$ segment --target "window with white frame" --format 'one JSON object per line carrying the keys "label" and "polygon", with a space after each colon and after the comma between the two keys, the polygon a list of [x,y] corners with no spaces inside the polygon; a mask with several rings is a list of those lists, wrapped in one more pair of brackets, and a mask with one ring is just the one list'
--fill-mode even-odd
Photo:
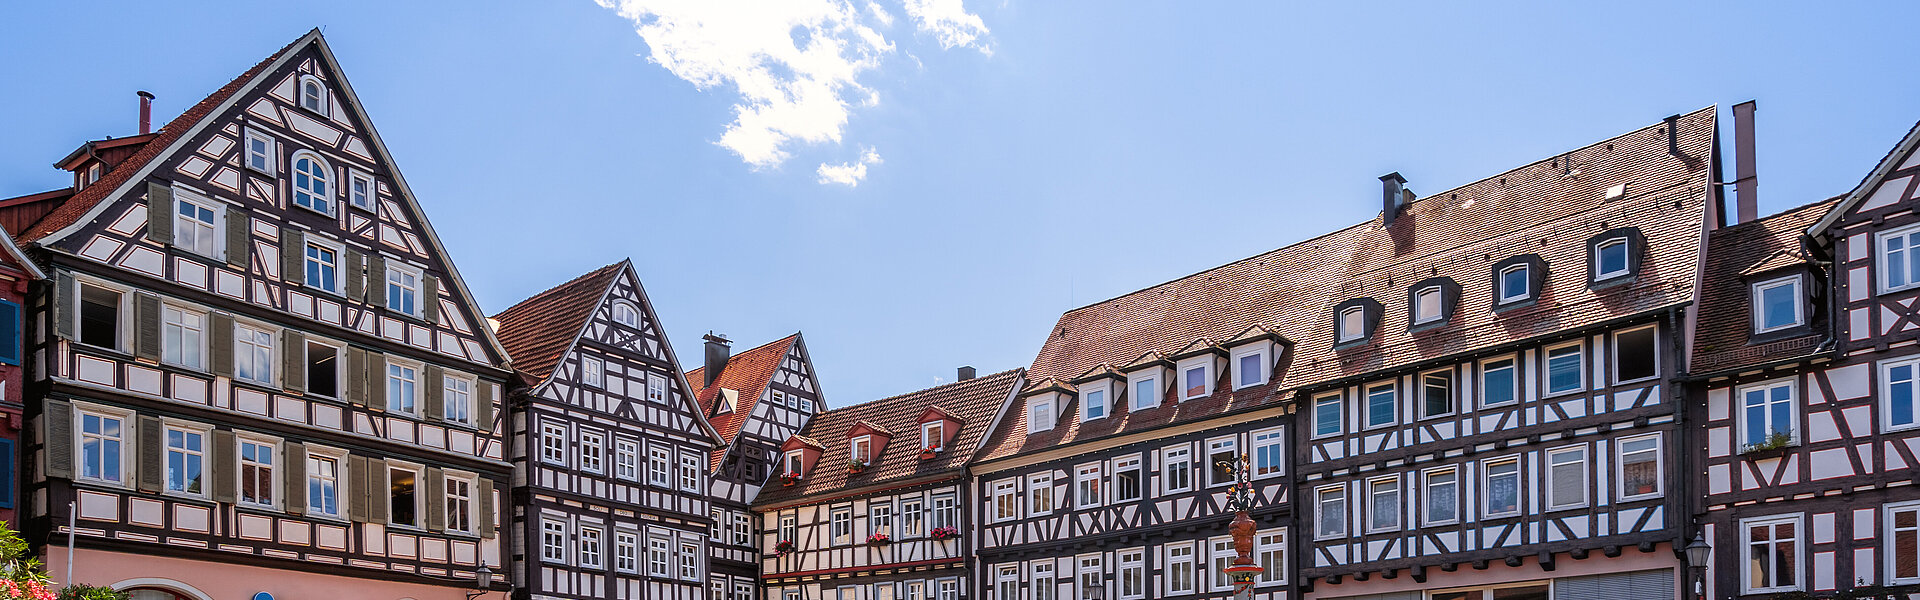
{"label": "window with white frame", "polygon": [[947,578],[938,581],[938,589],[939,591],[937,600],[960,600],[959,587],[959,581],[955,578]]}
{"label": "window with white frame", "polygon": [[1580,445],[1549,450],[1547,454],[1547,510],[1556,510],[1586,506],[1588,481],[1587,460],[1587,449],[1585,445]]}
{"label": "window with white frame", "polygon": [[1317,539],[1323,539],[1346,536],[1347,513],[1345,487],[1340,485],[1317,488],[1315,492],[1316,526],[1315,531]]}
{"label": "window with white frame", "polygon": [[1802,308],[1802,294],[1800,290],[1800,277],[1796,275],[1751,284],[1751,296],[1754,333],[1765,333],[1795,327],[1806,323]]}
{"label": "window with white frame", "polygon": [[1078,466],[1076,470],[1076,508],[1084,509],[1101,506],[1100,481],[1102,474],[1100,465],[1098,463]]}
{"label": "window with white frame", "polygon": [[1144,598],[1145,583],[1144,549],[1127,549],[1116,552],[1119,568],[1118,580],[1119,588],[1119,597],[1123,600]]}
{"label": "window with white frame", "polygon": [[1105,572],[1101,554],[1079,556],[1076,560],[1078,567],[1078,587],[1080,600],[1102,600],[1105,596]]}
{"label": "window with white frame", "polygon": [[1129,502],[1141,499],[1143,492],[1143,481],[1142,462],[1138,454],[1126,457],[1113,459],[1112,463],[1113,497],[1112,502]]}
{"label": "window with white frame", "polygon": [[648,574],[655,577],[670,577],[670,542],[665,536],[649,536],[648,543]]}
{"label": "window with white frame", "polygon": [[1028,433],[1032,434],[1051,430],[1055,424],[1055,411],[1051,394],[1033,398],[1029,406],[1028,425]]}
{"label": "window with white frame", "polygon": [[238,438],[239,478],[238,502],[243,505],[266,508],[276,507],[275,495],[278,485],[275,476],[278,459],[278,442],[270,439],[248,436]]}
{"label": "window with white frame", "polygon": [[1882,363],[1882,430],[1889,431],[1908,429],[1920,424],[1920,419],[1916,415],[1916,400],[1920,395],[1920,364],[1920,358]]}
{"label": "window with white frame", "polygon": [[1162,459],[1163,467],[1162,476],[1164,493],[1173,493],[1191,491],[1193,482],[1192,450],[1190,446],[1183,444],[1162,449]]}
{"label": "window with white frame", "polygon": [[1081,418],[1083,422],[1103,418],[1108,414],[1108,399],[1106,383],[1089,383],[1081,388],[1080,393],[1082,404]]}
{"label": "window with white frame", "polygon": [[921,425],[922,448],[932,448],[936,450],[942,450],[945,442],[944,425],[944,421],[931,421]]}
{"label": "window with white frame", "polygon": [[1448,415],[1455,413],[1454,390],[1454,375],[1451,369],[1429,372],[1421,375],[1420,401],[1421,419]]}
{"label": "window with white frame", "polygon": [[803,471],[804,457],[801,451],[797,450],[787,451],[784,455],[784,473],[798,477],[804,475]]}
{"label": "window with white frame", "polygon": [[348,194],[351,205],[364,210],[373,210],[374,192],[374,180],[370,174],[356,170],[350,170],[348,181]]}
{"label": "window with white frame", "polygon": [[[341,386],[340,376],[343,370],[339,367],[344,359],[344,352],[340,345],[308,337],[304,346],[306,384],[304,392],[308,395],[337,399]],[[285,350],[294,351],[293,347]]]}
{"label": "window with white frame", "polygon": [[1530,266],[1526,264],[1519,264],[1502,269],[1499,274],[1499,284],[1498,299],[1500,304],[1506,304],[1525,300],[1531,296]]}
{"label": "window with white frame", "polygon": [[1801,580],[1803,548],[1799,515],[1744,520],[1742,524],[1748,559],[1742,562],[1744,570],[1743,593],[1761,593],[1795,591],[1802,589]]}
{"label": "window with white frame", "polygon": [[1549,348],[1546,352],[1547,395],[1567,394],[1580,391],[1585,386],[1584,373],[1583,346],[1577,342],[1572,344]]}
{"label": "window with white frame", "polygon": [[305,285],[314,288],[333,293],[339,293],[339,260],[340,250],[333,245],[310,240],[305,247],[304,253]]}
{"label": "window with white frame", "polygon": [[680,575],[683,580],[696,581],[700,580],[700,566],[704,561],[704,555],[697,542],[682,540],[680,544],[680,553],[679,557]]}
{"label": "window with white frame", "polygon": [[1157,376],[1136,376],[1128,378],[1131,392],[1130,410],[1138,411],[1157,407],[1160,403],[1162,391]]}
{"label": "window with white frame", "polygon": [[1337,435],[1343,432],[1344,405],[1343,397],[1337,393],[1319,396],[1314,399],[1313,418],[1313,436],[1317,438]]}
{"label": "window with white frame", "polygon": [[293,179],[292,184],[293,204],[329,216],[334,215],[331,191],[331,169],[321,157],[311,152],[302,151],[295,154],[293,158]]}
{"label": "window with white frame", "polygon": [[541,455],[543,462],[563,466],[567,464],[567,435],[568,429],[565,423],[549,420],[541,423]]}
{"label": "window with white frame", "polygon": [[863,464],[870,463],[872,458],[871,453],[871,436],[859,436],[849,440],[850,450],[850,461],[857,462]]}
{"label": "window with white frame", "polygon": [[1661,437],[1657,434],[1646,436],[1620,439],[1617,443],[1619,457],[1617,461],[1620,501],[1656,497],[1661,494],[1662,456],[1660,451]]}
{"label": "window with white frame", "polygon": [[221,210],[218,205],[183,189],[175,189],[174,246],[207,257],[219,258],[218,252],[222,240],[218,233]]}
{"label": "window with white frame", "polygon": [[1908,289],[1920,284],[1920,247],[1920,224],[1878,233],[1877,270],[1879,274],[1879,293],[1886,293]]}
{"label": "window with white frame", "polygon": [[205,442],[206,432],[202,428],[168,424],[164,429],[165,445],[165,491],[172,493],[199,496],[204,495],[204,466],[206,454]]}
{"label": "window with white frame", "polygon": [[1234,375],[1235,389],[1241,389],[1258,385],[1265,383],[1269,376],[1267,372],[1269,361],[1267,357],[1267,349],[1265,344],[1256,344],[1249,347],[1238,349],[1233,354]]}
{"label": "window with white frame", "polygon": [[309,445],[307,449],[306,468],[307,514],[338,518],[342,516],[338,500],[348,491],[343,488],[343,480],[341,476],[341,466],[346,457],[344,452],[329,452]]}
{"label": "window with white frame", "polygon": [[124,458],[124,444],[127,432],[125,422],[132,415],[124,413],[84,410],[80,413],[79,444],[81,451],[80,479],[119,484],[124,484],[127,464]]}
{"label": "window with white frame", "polygon": [[197,370],[204,368],[205,329],[207,316],[205,312],[184,308],[166,303],[162,309],[162,362]]}
{"label": "window with white frame", "polygon": [[389,492],[388,524],[420,528],[423,524],[420,519],[421,503],[424,494],[419,493],[419,485],[422,475],[421,468],[389,463],[386,482]]}
{"label": "window with white frame", "polygon": [[1238,466],[1239,453],[1237,446],[1237,438],[1232,437],[1208,439],[1207,443],[1207,451],[1206,458],[1208,462],[1209,486],[1229,485],[1236,482],[1234,471]]}
{"label": "window with white frame", "polygon": [[578,433],[577,444],[580,456],[579,465],[582,470],[592,473],[604,473],[605,439],[604,433],[584,430]]}
{"label": "window with white frame", "polygon": [[1029,516],[1037,516],[1050,514],[1053,509],[1053,491],[1052,474],[1049,472],[1029,475],[1027,480]]}
{"label": "window with white frame", "polygon": [[250,128],[245,131],[244,138],[245,166],[249,169],[271,176],[275,175],[276,159],[276,139],[260,131]]}
{"label": "window with white frame", "polygon": [[1593,272],[1595,281],[1601,281],[1627,275],[1630,271],[1630,263],[1629,259],[1630,241],[1625,237],[1618,237],[1601,242],[1595,247]]}
{"label": "window with white frame", "polygon": [[658,404],[666,404],[668,397],[668,379],[663,375],[656,373],[647,373],[647,397],[649,401]]}
{"label": "window with white frame", "polygon": [[1519,397],[1519,382],[1516,359],[1512,357],[1485,360],[1480,363],[1480,394],[1482,406],[1499,406],[1516,402]]}
{"label": "window with white frame", "polygon": [[421,299],[420,293],[423,274],[421,270],[413,267],[388,262],[386,276],[386,308],[408,316],[420,317],[425,302],[433,299]]}
{"label": "window with white frame", "polygon": [[638,532],[618,530],[615,533],[615,570],[624,573],[637,573],[639,568],[639,537]]}
{"label": "window with white frame", "polygon": [[77,283],[79,290],[76,340],[82,344],[108,349],[117,350],[122,349],[125,335],[121,327],[124,306],[128,295],[125,291],[88,281]]}
{"label": "window with white frame", "polygon": [[446,421],[463,424],[471,424],[473,415],[473,393],[474,380],[453,375],[445,375],[442,382],[443,388],[442,400],[443,408],[443,416]]}
{"label": "window with white frame", "polygon": [[1337,325],[1337,341],[1342,343],[1356,341],[1366,337],[1365,326],[1365,308],[1361,306],[1353,306],[1345,309],[1340,312]]}
{"label": "window with white frame", "polygon": [[851,544],[853,535],[852,511],[851,507],[832,509],[830,516],[831,542],[835,545],[842,546]]}
{"label": "window with white frame", "polygon": [[262,385],[272,385],[274,381],[273,364],[274,334],[264,329],[244,324],[235,325],[235,345],[233,351],[235,379]]}
{"label": "window with white frame", "polygon": [[868,503],[868,524],[871,534],[881,534],[892,536],[896,533],[893,528],[893,505],[891,500],[875,500]]}
{"label": "window with white frame", "polygon": [[1658,350],[1656,325],[1648,325],[1641,327],[1614,332],[1612,349],[1615,382],[1622,383],[1647,380],[1658,376]]}
{"label": "window with white frame", "polygon": [[316,77],[312,75],[303,75],[300,80],[298,103],[300,107],[326,116],[329,112],[328,91],[324,84]]}
{"label": "window with white frame", "polygon": [[543,519],[541,529],[541,557],[544,562],[565,563],[567,559],[568,524],[564,521],[551,519]]}
{"label": "window with white frame", "polygon": [[1019,588],[1019,569],[1017,565],[1004,565],[996,567],[997,578],[996,587],[998,593],[997,598],[1015,599],[1020,597]]}
{"label": "window with white frame", "polygon": [[900,505],[901,537],[924,535],[925,532],[925,513],[922,499],[916,497],[900,499]]}
{"label": "window with white frame", "polygon": [[417,413],[418,400],[417,396],[419,367],[415,365],[389,361],[387,368],[387,401],[389,410],[403,414],[412,415]]}
{"label": "window with white frame", "polygon": [[992,500],[994,509],[993,518],[994,522],[1003,522],[1019,518],[1017,487],[1017,479],[1007,479],[994,482],[992,486]]}
{"label": "window with white frame", "polygon": [[1202,359],[1187,362],[1180,365],[1180,370],[1182,381],[1183,398],[1190,399],[1205,397],[1211,393],[1212,389],[1211,365],[1213,360],[1210,356]]}
{"label": "window with white frame", "polygon": [[600,358],[583,355],[580,359],[581,371],[581,380],[584,385],[595,387],[604,387],[604,363]]}
{"label": "window with white frame", "polygon": [[778,539],[782,541],[792,541],[796,539],[797,533],[797,517],[792,514],[787,514],[780,517],[778,528]]}
{"label": "window with white frame", "polygon": [[1210,588],[1214,591],[1223,591],[1230,590],[1232,586],[1232,578],[1227,569],[1237,557],[1233,539],[1229,536],[1221,536],[1208,539],[1208,544],[1210,548],[1210,566],[1208,570],[1211,576],[1211,583]]}
{"label": "window with white frame", "polygon": [[1398,476],[1370,479],[1368,483],[1368,532],[1394,531],[1400,528],[1400,517],[1401,501],[1400,482]]}
{"label": "window with white frame", "polygon": [[1195,593],[1196,571],[1194,548],[1189,542],[1165,545],[1166,560],[1165,571],[1167,595],[1181,595]]}
{"label": "window with white frame", "polygon": [[754,581],[743,579],[736,579],[734,583],[734,590],[733,597],[729,600],[755,600],[757,597],[757,586]]}
{"label": "window with white frame", "polygon": [[1885,509],[1886,521],[1884,552],[1888,561],[1889,584],[1905,584],[1920,583],[1920,500],[1888,504]]}
{"label": "window with white frame", "polygon": [[753,533],[752,519],[748,514],[735,512],[733,516],[734,525],[732,535],[732,544],[740,546],[747,546],[752,544],[751,538]]}
{"label": "window with white frame", "polygon": [[582,526],[579,530],[576,542],[579,556],[579,566],[586,568],[601,568],[603,530],[597,527]]}
{"label": "window with white frame", "polygon": [[1505,458],[1484,462],[1483,473],[1485,482],[1482,495],[1485,500],[1483,514],[1489,517],[1511,516],[1519,513],[1520,484],[1519,479],[1519,464],[1517,458]]}
{"label": "window with white frame", "polygon": [[639,311],[632,303],[621,300],[613,303],[611,312],[613,320],[617,323],[635,329],[640,328],[640,318]]}
{"label": "window with white frame", "polygon": [[445,528],[449,531],[471,534],[475,532],[474,507],[475,481],[473,477],[453,474],[444,474]]}
{"label": "window with white frame", "polygon": [[649,483],[656,486],[667,487],[671,486],[671,453],[669,449],[661,445],[651,445],[649,449]]}
{"label": "window with white frame", "polygon": [[1433,285],[1421,289],[1415,292],[1412,310],[1414,324],[1423,324],[1439,321],[1443,315],[1443,292],[1441,286]]}
{"label": "window with white frame", "polygon": [[1438,525],[1456,522],[1459,516],[1459,474],[1456,468],[1449,467],[1429,470],[1423,473],[1424,480],[1422,505],[1424,509],[1423,520],[1425,525]]}
{"label": "window with white frame", "polygon": [[958,528],[958,513],[956,496],[951,493],[938,493],[931,496],[931,525],[935,528]]}
{"label": "window with white frame", "polygon": [[1055,572],[1051,558],[1043,561],[1033,563],[1031,567],[1030,585],[1033,591],[1033,600],[1055,600],[1056,593]]}
{"label": "window with white frame", "polygon": [[701,480],[702,466],[700,456],[694,453],[683,451],[680,456],[680,485],[682,491],[701,491],[702,487],[700,484]]}
{"label": "window with white frame", "polygon": [[1398,400],[1396,385],[1392,382],[1368,386],[1366,394],[1366,426],[1370,428],[1393,425],[1398,422],[1397,412]]}
{"label": "window with white frame", "polygon": [[1252,476],[1256,478],[1281,475],[1284,471],[1285,455],[1283,428],[1275,428],[1257,431],[1252,434]]}
{"label": "window with white frame", "polygon": [[1739,388],[1741,440],[1743,450],[1768,449],[1793,445],[1799,440],[1794,426],[1797,421],[1797,394],[1795,379],[1788,379],[1761,383]]}
{"label": "window with white frame", "polygon": [[1262,569],[1258,583],[1263,584],[1282,583],[1286,581],[1286,567],[1285,556],[1287,541],[1284,533],[1279,531],[1259,532],[1255,539],[1255,561]]}

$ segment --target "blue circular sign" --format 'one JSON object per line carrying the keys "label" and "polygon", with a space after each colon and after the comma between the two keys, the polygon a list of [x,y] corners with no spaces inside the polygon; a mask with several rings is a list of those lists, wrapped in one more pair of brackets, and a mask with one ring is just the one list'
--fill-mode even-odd
{"label": "blue circular sign", "polygon": [[271,593],[262,591],[257,593],[253,595],[252,600],[274,600],[274,597]]}

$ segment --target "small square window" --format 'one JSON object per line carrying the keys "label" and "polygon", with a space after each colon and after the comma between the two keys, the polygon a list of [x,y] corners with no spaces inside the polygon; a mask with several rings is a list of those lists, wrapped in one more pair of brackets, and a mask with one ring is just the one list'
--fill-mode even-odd
{"label": "small square window", "polygon": [[1233,363],[1235,390],[1259,385],[1266,382],[1268,378],[1267,369],[1267,350],[1261,346],[1253,349],[1236,351]]}
{"label": "small square window", "polygon": [[1149,376],[1140,378],[1131,379],[1129,384],[1131,388],[1132,397],[1130,403],[1131,410],[1136,411],[1157,407],[1160,403],[1161,389],[1157,377]]}
{"label": "small square window", "polygon": [[1878,281],[1880,294],[1908,289],[1920,285],[1920,225],[1914,225],[1878,234],[1878,248],[1876,270],[1879,274]]}
{"label": "small square window", "polygon": [[1441,286],[1430,286],[1416,292],[1413,312],[1415,325],[1439,321],[1443,315],[1442,306],[1443,292]]}
{"label": "small square window", "polygon": [[1594,281],[1602,281],[1628,275],[1630,271],[1630,264],[1629,257],[1630,243],[1627,238],[1621,237],[1604,241],[1595,246],[1594,265]]}
{"label": "small square window", "polygon": [[1053,399],[1049,398],[1037,398],[1030,403],[1028,419],[1029,434],[1048,431],[1054,428],[1056,416]]}
{"label": "small square window", "polygon": [[1107,390],[1103,384],[1101,387],[1084,389],[1081,392],[1083,421],[1098,419],[1105,417],[1108,409]]}
{"label": "small square window", "polygon": [[373,210],[375,182],[370,174],[356,170],[350,172],[348,186],[349,199],[352,206],[366,210]]}
{"label": "small square window", "polygon": [[257,130],[249,129],[245,133],[244,138],[245,166],[249,169],[271,176],[275,174],[277,161],[276,156],[277,142],[270,136]]}
{"label": "small square window", "polygon": [[1365,327],[1365,308],[1360,306],[1354,306],[1341,311],[1338,323],[1338,341],[1342,343],[1360,340],[1366,336]]}
{"label": "small square window", "polygon": [[1800,280],[1797,275],[1753,284],[1751,296],[1753,308],[1755,333],[1764,333],[1792,328],[1805,323]]}
{"label": "small square window", "polygon": [[1499,303],[1504,304],[1525,300],[1531,296],[1530,265],[1521,264],[1505,268],[1499,273]]}

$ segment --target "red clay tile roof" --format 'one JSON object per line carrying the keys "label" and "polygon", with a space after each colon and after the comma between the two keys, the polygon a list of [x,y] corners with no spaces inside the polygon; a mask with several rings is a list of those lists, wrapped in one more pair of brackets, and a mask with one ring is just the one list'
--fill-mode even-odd
{"label": "red clay tile roof", "polygon": [[498,322],[497,335],[514,368],[528,376],[530,385],[537,385],[548,378],[566,351],[580,334],[625,265],[625,261],[603,267],[526,299],[493,317]]}
{"label": "red clay tile roof", "polygon": [[[705,387],[705,366],[685,373],[687,381],[694,387],[698,404],[722,437],[723,444],[714,450],[710,458],[710,469],[716,469],[724,459],[739,431],[754,409],[776,371],[800,335],[797,333],[731,356],[713,385]],[[732,411],[716,415],[722,389],[730,389],[739,393]]]}
{"label": "red clay tile roof", "polygon": [[1801,335],[1765,339],[1753,344],[1750,337],[1753,330],[1749,285],[1755,280],[1746,276],[1805,263],[1799,239],[1807,229],[1839,204],[1843,195],[1792,209],[1775,215],[1716,230],[1709,239],[1693,356],[1688,371],[1696,375],[1735,370],[1777,360],[1815,353],[1824,338],[1830,316],[1816,313],[1824,306],[1812,306],[1809,330]]}
{"label": "red clay tile roof", "polygon": [[159,156],[196,124],[205,118],[282,56],[316,38],[320,32],[315,29],[272,54],[172,120],[155,133],[155,137],[131,157],[124,161],[26,230],[18,239],[23,243],[31,243],[76,222],[119,187],[130,179],[147,164]]}
{"label": "red clay tile roof", "polygon": [[[1636,314],[1642,314],[1689,302],[1705,208],[1706,167],[1715,129],[1715,110],[1711,107],[1675,118],[1679,157],[1669,155],[1667,126],[1664,122],[1409,203],[1389,227],[1375,219],[1263,254],[1064,313],[1030,368],[1029,379],[1074,378],[1102,363],[1127,365],[1150,352],[1172,353],[1198,338],[1229,339],[1260,323],[1294,344],[1277,388],[1298,389]],[[1024,402],[1019,402],[982,453],[983,460],[1238,411],[1281,398],[1272,385],[1237,391],[1224,389],[1212,396],[1129,414],[1121,397],[1110,417],[1081,425],[1069,407],[1053,430],[1026,437]],[[1639,227],[1649,248],[1634,283],[1593,290],[1587,287],[1587,239],[1608,228]],[[1492,312],[1492,263],[1528,253],[1541,255],[1549,266],[1545,288],[1533,306]],[[1449,276],[1462,287],[1457,311],[1445,326],[1410,333],[1407,326],[1406,286],[1434,276]],[[1373,298],[1386,310],[1369,344],[1334,350],[1334,305],[1353,298]],[[1606,201],[1607,189],[1626,183],[1625,198]]]}
{"label": "red clay tile roof", "polygon": [[[993,417],[1021,381],[1021,369],[1014,369],[857,405],[826,411],[815,415],[800,435],[808,439],[825,441],[822,457],[800,483],[790,487],[771,484],[760,492],[756,506],[791,504],[812,497],[834,496],[873,487],[943,475],[960,476],[987,431],[994,426]],[[854,423],[866,421],[908,434],[890,441],[863,472],[852,475],[847,467],[851,450],[844,437]],[[919,459],[918,419],[932,405],[965,423],[954,435],[949,447],[932,459]]]}

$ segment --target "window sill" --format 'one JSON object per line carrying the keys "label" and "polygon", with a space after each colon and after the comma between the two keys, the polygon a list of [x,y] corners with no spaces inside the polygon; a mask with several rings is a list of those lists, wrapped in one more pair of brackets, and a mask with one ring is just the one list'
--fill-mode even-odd
{"label": "window sill", "polygon": [[1798,442],[1784,446],[1771,448],[1757,449],[1744,449],[1738,453],[1740,457],[1746,460],[1763,460],[1783,457],[1799,446]]}
{"label": "window sill", "polygon": [[1556,392],[1544,392],[1541,397],[1542,399],[1562,397],[1576,395],[1586,392],[1584,384],[1579,388]]}
{"label": "window sill", "polygon": [[1515,298],[1510,300],[1504,300],[1497,302],[1493,309],[1495,314],[1511,310],[1534,306],[1537,302],[1537,297],[1529,295],[1524,297]]}
{"label": "window sill", "polygon": [[1619,503],[1626,503],[1650,500],[1657,500],[1663,497],[1661,492],[1656,491],[1651,493],[1620,497],[1616,502]]}
{"label": "window sill", "polygon": [[1637,275],[1631,272],[1591,280],[1588,285],[1590,291],[1598,291],[1630,285],[1637,280]]}

